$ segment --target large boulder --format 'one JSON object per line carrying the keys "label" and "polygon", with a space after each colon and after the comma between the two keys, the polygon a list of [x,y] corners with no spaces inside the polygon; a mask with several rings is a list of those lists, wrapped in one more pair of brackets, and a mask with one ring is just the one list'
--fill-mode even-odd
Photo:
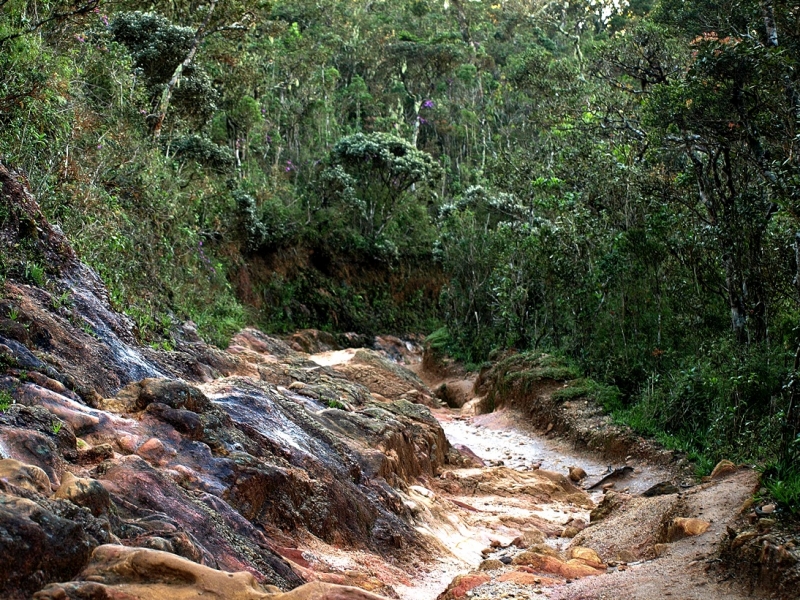
{"label": "large boulder", "polygon": [[68,503],[47,501],[37,494],[30,493],[30,498],[18,496],[11,491],[24,494],[27,490],[5,484],[9,491],[0,493],[0,590],[0,597],[8,600],[25,599],[50,581],[67,580],[75,576],[85,565],[93,548],[102,543],[109,541],[109,535],[105,529],[107,525],[95,520],[90,513]]}
{"label": "large boulder", "polygon": [[226,572],[212,569],[166,552],[113,545],[103,545],[94,550],[89,564],[75,581],[51,584],[33,596],[35,600],[193,600],[199,597],[209,600],[382,600],[380,596],[359,589],[316,582],[304,585],[288,593],[282,593],[279,588],[269,585],[261,586],[252,574],[247,572]]}

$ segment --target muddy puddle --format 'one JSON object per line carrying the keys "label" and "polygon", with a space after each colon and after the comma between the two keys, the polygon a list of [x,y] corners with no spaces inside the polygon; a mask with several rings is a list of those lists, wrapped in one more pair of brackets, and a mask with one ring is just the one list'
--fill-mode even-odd
{"label": "muddy puddle", "polygon": [[[590,485],[605,475],[610,467],[615,468],[622,465],[605,463],[590,454],[576,451],[567,441],[546,437],[532,430],[519,421],[519,415],[505,410],[473,417],[464,417],[453,411],[434,411],[451,444],[455,446],[465,446],[490,465],[502,461],[504,466],[521,471],[539,468],[567,475],[570,466],[581,467],[588,475],[583,485]],[[615,490],[628,488],[631,493],[640,493],[660,482],[670,479],[671,473],[630,459],[627,463],[633,467],[633,473],[615,483]],[[602,496],[602,490],[589,490],[595,500]]]}

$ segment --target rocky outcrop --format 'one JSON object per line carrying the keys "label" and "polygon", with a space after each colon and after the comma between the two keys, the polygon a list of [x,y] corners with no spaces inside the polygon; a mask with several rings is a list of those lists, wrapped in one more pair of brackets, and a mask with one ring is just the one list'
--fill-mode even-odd
{"label": "rocky outcrop", "polygon": [[[0,536],[0,597],[22,598],[52,583],[39,598],[156,598],[165,589],[177,599],[189,589],[220,590],[225,598],[378,598],[368,593],[320,584],[281,596],[315,575],[307,568],[283,556],[287,542],[318,541],[392,557],[411,547],[423,557],[431,545],[410,525],[409,512],[398,490],[435,475],[455,456],[431,411],[404,398],[376,398],[357,376],[314,362],[285,343],[249,328],[233,338],[227,351],[206,345],[189,323],[176,332],[176,349],[168,353],[138,346],[131,321],[112,309],[100,279],[78,260],[61,233],[47,222],[20,178],[0,164],[0,185],[11,215],[0,223],[0,245],[11,254],[24,245],[26,254],[11,256],[15,265],[35,260],[47,265],[47,276],[36,281],[12,268],[3,284],[0,306],[0,393],[12,402],[0,415],[0,459],[0,518],[6,535]],[[372,352],[361,362],[386,379],[429,396],[422,383]]]}

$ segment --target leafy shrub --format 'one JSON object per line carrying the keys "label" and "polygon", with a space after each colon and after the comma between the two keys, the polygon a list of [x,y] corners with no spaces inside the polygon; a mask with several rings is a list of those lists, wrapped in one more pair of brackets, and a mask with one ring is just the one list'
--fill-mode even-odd
{"label": "leafy shrub", "polygon": [[200,135],[180,135],[169,144],[174,157],[183,161],[194,161],[215,171],[222,173],[231,169],[235,166],[235,158],[232,151],[227,147],[219,145]]}
{"label": "leafy shrub", "polygon": [[9,392],[5,390],[0,390],[0,412],[4,412],[9,409],[9,408],[13,403],[13,399]]}

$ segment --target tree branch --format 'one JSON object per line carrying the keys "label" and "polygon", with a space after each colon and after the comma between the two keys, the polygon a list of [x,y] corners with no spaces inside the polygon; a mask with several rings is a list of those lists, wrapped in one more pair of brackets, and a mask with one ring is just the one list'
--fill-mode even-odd
{"label": "tree branch", "polygon": [[[25,29],[12,33],[0,38],[0,48],[8,41],[33,33],[48,23],[55,21],[62,21],[72,17],[84,15],[93,11],[99,4],[101,0],[89,0],[85,5],[68,12],[56,12],[32,24]],[[10,0],[0,0],[0,8],[1,8]]]}
{"label": "tree branch", "polygon": [[160,136],[161,131],[171,99],[173,90],[180,80],[184,70],[190,66],[207,34],[206,29],[210,21],[216,6],[218,0],[212,0],[209,7],[208,13],[205,19],[196,31],[189,51],[183,62],[179,64],[163,91],[156,114],[156,121],[153,127],[153,138],[156,139]]}

